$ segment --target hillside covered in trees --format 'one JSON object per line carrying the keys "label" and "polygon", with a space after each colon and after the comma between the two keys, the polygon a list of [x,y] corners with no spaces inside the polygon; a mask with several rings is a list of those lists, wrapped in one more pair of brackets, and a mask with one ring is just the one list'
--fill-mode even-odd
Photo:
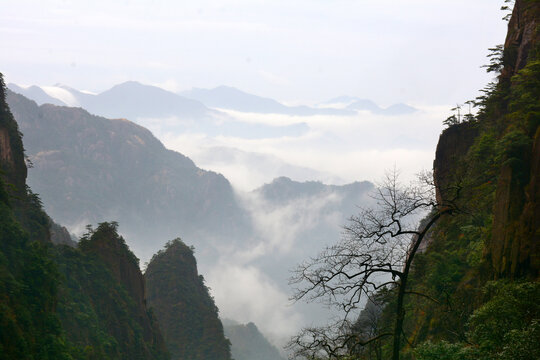
{"label": "hillside covered in trees", "polygon": [[[100,223],[95,229],[90,226],[78,242],[74,243],[63,227],[53,223],[41,207],[41,201],[26,184],[27,172],[20,132],[6,103],[5,86],[1,80],[0,94],[0,272],[0,359],[170,359],[169,351],[154,313],[147,305],[145,280],[139,266],[139,260],[129,249],[125,241],[117,232],[118,223]],[[203,332],[210,332],[215,328],[219,330],[213,338],[206,337],[202,340],[197,334],[175,340],[185,348],[196,351],[204,345],[214,353],[220,343],[224,356],[215,358],[230,359],[228,342],[225,338],[215,305],[199,277],[176,284],[184,290],[183,295],[190,300],[186,314],[199,318],[209,318],[212,324],[193,322]],[[183,321],[178,324],[191,334],[191,329]],[[196,265],[190,249],[186,248],[192,258],[188,265]],[[173,276],[165,271],[164,277]]]}
{"label": "hillside covered in trees", "polygon": [[231,360],[230,343],[224,336],[222,324],[218,316],[218,310],[204,282],[204,278],[198,274],[194,251],[178,238],[167,243],[164,249],[158,252],[150,261],[145,273],[145,278],[147,286],[147,300],[161,325],[165,341],[173,360],[187,359],[214,360]]}
{"label": "hillside covered in trees", "polygon": [[[325,299],[345,311],[345,318],[326,328],[307,328],[291,342],[290,347],[300,356],[322,356],[331,358],[432,360],[439,359],[540,359],[540,282],[540,80],[540,5],[538,1],[516,0],[510,20],[505,44],[492,49],[487,70],[498,75],[475,102],[479,109],[477,115],[453,116],[445,121],[448,126],[440,136],[432,175],[420,178],[429,191],[417,186],[401,187],[392,173],[376,196],[381,209],[368,210],[353,218],[347,227],[345,239],[299,267],[293,280],[301,285],[295,299]],[[420,209],[431,210],[423,221],[411,228],[406,220]],[[360,294],[368,299],[363,311],[357,314]]]}
{"label": "hillside covered in trees", "polygon": [[[49,105],[39,106],[18,94],[8,93],[0,73],[0,359],[188,359],[229,360],[280,359],[280,353],[266,341],[253,323],[222,325],[214,299],[198,271],[193,249],[179,239],[172,240],[152,258],[143,275],[138,260],[118,231],[118,224],[103,219],[124,212],[113,205],[122,203],[141,210],[122,218],[141,239],[153,237],[146,222],[161,223],[168,237],[182,227],[194,238],[202,234],[235,242],[239,233],[251,234],[252,229],[227,180],[219,174],[197,168],[189,158],[168,150],[145,129],[128,121],[104,119],[79,109]],[[289,345],[297,356],[313,359],[386,359],[435,360],[510,359],[535,360],[540,358],[540,64],[540,2],[533,0],[515,0],[505,43],[492,49],[488,70],[498,75],[475,102],[479,108],[477,115],[450,117],[437,145],[432,176],[422,178],[433,189],[433,199],[413,188],[397,189],[392,181],[377,190],[384,207],[355,216],[344,230],[348,238],[301,265],[296,278],[308,282],[308,288],[299,292],[296,299],[330,297],[333,304],[356,316],[331,328],[308,328]],[[284,177],[253,192],[266,203],[264,217],[297,199],[312,206],[312,199],[332,195],[340,205],[351,209],[372,185],[366,182],[337,187],[314,182],[298,183]],[[77,243],[43,211],[40,197],[27,185],[27,166],[32,164],[45,173],[41,196],[52,200],[54,214],[76,223],[90,219],[97,227],[90,226]],[[403,218],[425,207],[431,211],[412,231],[401,227]],[[32,160],[25,155],[21,133],[28,129],[29,144]],[[320,220],[305,235],[325,235]],[[6,101],[8,96],[22,122],[18,126]],[[320,207],[328,214],[338,213],[333,202]],[[264,266],[276,268],[282,264],[268,257]],[[298,220],[287,212],[281,219]],[[354,292],[348,303],[342,300]],[[75,207],[62,207],[67,201]],[[275,272],[287,271],[282,265]]]}

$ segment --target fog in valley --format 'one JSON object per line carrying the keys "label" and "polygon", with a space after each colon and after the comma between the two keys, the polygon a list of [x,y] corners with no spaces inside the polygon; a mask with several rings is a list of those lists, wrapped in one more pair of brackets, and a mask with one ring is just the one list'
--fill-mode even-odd
{"label": "fog in valley", "polygon": [[[25,0],[2,3],[0,12],[2,44],[0,63],[9,90],[8,102],[19,125],[30,163],[28,184],[41,197],[46,213],[76,236],[84,234],[86,225],[118,220],[119,231],[140,261],[141,269],[166,242],[178,237],[193,247],[198,266],[223,319],[243,324],[253,323],[279,349],[303,327],[325,323],[333,313],[322,305],[291,302],[290,270],[340,239],[350,216],[375,202],[370,196],[387,170],[399,169],[403,183],[413,180],[420,171],[432,169],[437,141],[452,107],[476,96],[492,76],[479,67],[486,63],[487,49],[503,39],[507,24],[500,21],[501,13],[492,1],[299,1],[93,1]],[[47,125],[37,128],[32,114],[39,113]]]}

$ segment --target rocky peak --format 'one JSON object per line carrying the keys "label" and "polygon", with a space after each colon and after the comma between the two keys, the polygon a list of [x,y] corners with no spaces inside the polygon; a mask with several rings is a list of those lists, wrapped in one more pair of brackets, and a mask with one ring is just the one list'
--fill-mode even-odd
{"label": "rocky peak", "polygon": [[26,186],[27,169],[24,159],[24,150],[21,135],[17,124],[14,119],[6,101],[7,92],[2,75],[0,72],[0,169],[6,183],[14,185],[17,192],[25,192]]}
{"label": "rocky peak", "polygon": [[195,360],[230,360],[230,344],[224,335],[222,323],[218,316],[218,310],[204,283],[204,279],[198,275],[193,249],[185,244],[179,238],[168,242],[164,250],[159,251],[152,259],[148,265],[145,275],[147,287],[147,298],[160,324],[172,360],[188,359]]}
{"label": "rocky peak", "polygon": [[509,20],[507,36],[504,45],[505,57],[510,59],[501,74],[501,78],[510,78],[526,65],[529,56],[530,50],[534,48],[538,41],[538,30],[540,15],[539,5],[537,1],[523,0],[516,0],[510,21]]}

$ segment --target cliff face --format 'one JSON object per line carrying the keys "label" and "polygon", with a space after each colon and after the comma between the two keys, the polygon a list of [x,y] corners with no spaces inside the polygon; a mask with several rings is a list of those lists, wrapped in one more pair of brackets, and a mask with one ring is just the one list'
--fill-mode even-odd
{"label": "cliff face", "polygon": [[0,358],[7,359],[69,359],[68,350],[61,330],[56,312],[58,286],[59,282],[57,270],[49,253],[48,219],[41,209],[39,199],[26,189],[26,170],[21,137],[16,124],[5,101],[5,90],[2,75],[0,73]]}
{"label": "cliff face", "polygon": [[444,188],[449,184],[454,184],[464,179],[468,199],[461,200],[465,207],[473,207],[472,202],[479,199],[490,206],[491,228],[490,237],[486,239],[484,253],[494,277],[518,277],[525,276],[536,278],[540,272],[539,245],[540,241],[539,182],[540,145],[538,126],[540,122],[540,85],[539,30],[540,6],[537,1],[517,0],[508,27],[508,33],[501,58],[502,70],[495,88],[485,102],[476,122],[464,123],[452,126],[443,132],[440,138],[434,163],[434,181],[440,188],[437,195],[439,201],[445,200]]}
{"label": "cliff face", "polygon": [[157,253],[148,265],[145,274],[148,304],[153,310],[161,326],[167,346],[173,360],[183,359],[198,360],[231,360],[230,344],[224,336],[222,324],[218,316],[218,310],[203,281],[202,276],[198,275],[195,257],[192,249],[186,246],[181,240],[177,239],[168,243],[165,249]]}
{"label": "cliff face", "polygon": [[438,203],[441,204],[452,199],[455,195],[453,190],[453,185],[460,181],[466,171],[463,167],[465,157],[478,135],[478,128],[475,123],[468,122],[455,125],[445,130],[440,137],[437,146],[435,159],[433,165],[434,182],[436,187],[436,195]]}
{"label": "cliff face", "polygon": [[155,320],[145,307],[143,279],[136,259],[110,224],[103,224],[85,238],[80,248],[64,246],[54,246],[51,240],[75,246],[66,230],[53,222],[42,210],[40,199],[25,185],[26,171],[21,135],[5,100],[5,91],[0,73],[0,300],[0,359],[57,359],[61,360],[88,359],[168,359],[168,355]]}
{"label": "cliff face", "polygon": [[507,62],[501,74],[501,78],[510,78],[524,68],[529,60],[531,50],[534,52],[537,45],[539,33],[538,34],[539,17],[537,1],[523,0],[516,0],[512,14],[509,22],[507,36],[504,45],[505,53],[506,51]]}
{"label": "cliff face", "polygon": [[[504,50],[505,63],[499,79],[500,83],[509,81],[509,94],[510,100],[502,121],[506,125],[501,133],[501,138],[508,136],[522,127],[528,141],[513,157],[507,156],[499,171],[493,211],[493,228],[491,241],[487,244],[486,253],[490,260],[496,276],[530,276],[536,279],[540,270],[539,248],[540,238],[540,215],[537,210],[540,203],[538,189],[538,164],[540,160],[540,153],[538,123],[538,111],[540,100],[540,90],[538,86],[538,49],[540,6],[536,1],[517,0],[509,24]],[[528,98],[537,104],[524,104],[524,98]],[[518,116],[512,116],[513,111]]]}
{"label": "cliff face", "polygon": [[118,235],[115,223],[101,223],[97,229],[91,231],[80,240],[78,249],[64,246],[58,248],[56,252],[56,260],[65,279],[60,288],[61,295],[58,310],[68,340],[81,350],[80,355],[92,358],[133,359],[168,359],[168,354],[156,320],[146,307],[143,278],[138,266],[138,260],[128,248],[123,238]]}
{"label": "cliff face", "polygon": [[20,193],[25,192],[26,179],[27,173],[26,165],[24,161],[24,151],[21,138],[17,124],[14,120],[10,110],[6,101],[6,89],[2,78],[0,75],[0,163],[1,175],[6,183],[14,185],[14,190]]}

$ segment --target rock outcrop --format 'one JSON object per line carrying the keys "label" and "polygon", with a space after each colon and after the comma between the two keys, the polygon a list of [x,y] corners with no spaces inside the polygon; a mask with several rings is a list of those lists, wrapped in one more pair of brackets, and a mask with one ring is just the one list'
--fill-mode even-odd
{"label": "rock outcrop", "polygon": [[540,241],[540,196],[539,192],[540,148],[539,116],[540,110],[540,84],[539,33],[540,3],[536,1],[517,0],[508,26],[508,33],[500,60],[502,69],[497,82],[487,100],[476,121],[454,125],[445,130],[440,138],[434,163],[434,181],[438,188],[437,199],[443,202],[449,197],[445,194],[445,188],[461,179],[466,179],[466,207],[480,199],[491,206],[491,234],[485,243],[485,255],[494,278],[505,277],[526,277],[537,278],[540,273],[539,245]]}
{"label": "rock outcrop", "polygon": [[172,360],[188,359],[193,360],[230,360],[230,342],[224,337],[223,327],[218,315],[218,310],[204,283],[204,279],[198,274],[196,262],[192,249],[186,245],[178,238],[166,244],[166,249],[157,253],[150,262],[145,273],[147,288],[147,300],[160,324]]}
{"label": "rock outcrop", "polygon": [[83,354],[91,358],[146,359],[161,360],[169,358],[157,321],[146,307],[144,281],[137,259],[127,246],[123,238],[117,234],[117,223],[102,223],[95,229],[91,229],[79,242],[78,248],[63,246],[57,248],[56,259],[62,274],[66,277],[60,288],[60,298],[58,310],[68,341],[83,349]]}

